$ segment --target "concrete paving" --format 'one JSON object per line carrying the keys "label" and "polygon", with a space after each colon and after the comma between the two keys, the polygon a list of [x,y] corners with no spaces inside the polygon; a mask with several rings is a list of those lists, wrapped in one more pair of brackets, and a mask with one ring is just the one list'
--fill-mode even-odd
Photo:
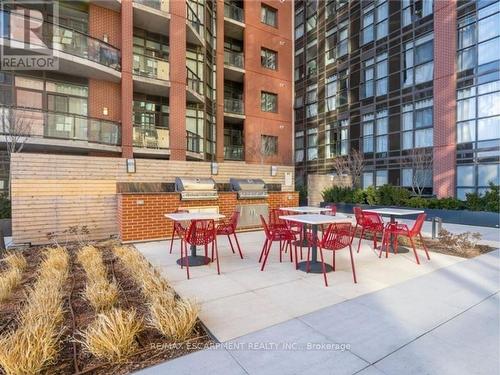
{"label": "concrete paving", "polygon": [[[423,251],[419,250],[421,265],[416,264],[413,252],[408,252],[381,258],[370,247],[372,243],[364,240],[359,253],[355,253],[355,261],[358,283],[354,285],[352,276],[348,250],[339,251],[336,256],[336,271],[328,274],[329,287],[325,287],[322,274],[309,274],[296,270],[286,254],[281,264],[279,260],[278,243],[273,246],[265,270],[261,272],[258,260],[264,239],[263,231],[242,233],[238,235],[244,254],[244,260],[232,253],[226,238],[219,237],[219,247],[221,275],[217,275],[215,264],[190,268],[191,279],[187,280],[186,272],[175,263],[179,255],[179,242],[175,241],[173,254],[168,254],[169,242],[165,241],[137,244],[135,245],[147,258],[169,281],[180,296],[196,300],[201,303],[200,319],[210,331],[219,341],[224,342],[351,299],[389,287],[455,263],[464,261],[460,258],[436,253],[431,253],[431,261],[427,260]],[[324,251],[328,262],[332,262],[332,252]]]}
{"label": "concrete paving", "polygon": [[500,306],[500,249],[473,259],[454,263],[374,292],[362,295],[286,321],[226,342],[216,348],[204,350],[137,372],[142,375],[165,374],[311,374],[321,372],[328,374],[361,374],[365,375],[406,374],[496,374],[500,372],[498,358],[500,338],[499,326]]}

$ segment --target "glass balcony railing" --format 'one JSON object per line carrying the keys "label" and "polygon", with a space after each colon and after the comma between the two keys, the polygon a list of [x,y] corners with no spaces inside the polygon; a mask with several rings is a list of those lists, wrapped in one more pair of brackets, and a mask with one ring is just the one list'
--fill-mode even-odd
{"label": "glass balcony railing", "polygon": [[244,55],[242,52],[238,52],[226,50],[224,52],[224,64],[231,66],[233,66],[239,68],[244,68]]}
{"label": "glass balcony railing", "polygon": [[165,60],[159,59],[154,57],[137,54],[133,54],[133,73],[137,75],[158,79],[165,80],[169,80],[169,62]]}
{"label": "glass balcony railing", "polygon": [[134,125],[133,130],[133,143],[135,147],[138,147],[152,149],[169,149],[169,128],[161,128],[157,127],[153,128],[149,128],[139,125]]}
{"label": "glass balcony railing", "polygon": [[165,12],[169,12],[169,1],[167,0],[134,0],[135,3],[147,6],[151,8]]}
{"label": "glass balcony railing", "polygon": [[188,131],[186,131],[186,133],[187,151],[198,153],[200,152],[201,146],[201,141],[202,137],[195,133]]}
{"label": "glass balcony railing", "polygon": [[225,98],[224,101],[224,111],[228,113],[240,114],[244,114],[244,105],[243,100],[239,99]]}
{"label": "glass balcony railing", "polygon": [[196,92],[201,95],[203,95],[203,82],[191,69],[187,68],[187,86],[192,90]]}
{"label": "glass balcony railing", "polygon": [[[42,25],[40,40],[45,44],[40,47],[48,46],[52,49],[89,60],[120,71],[120,65],[121,57],[118,49],[100,40],[91,37],[78,31],[60,25],[56,25],[44,20],[39,20]],[[25,38],[23,27],[10,30],[9,23],[0,23],[0,37],[7,38],[20,42],[24,42]],[[9,17],[20,18],[16,21],[20,24],[26,24],[30,21],[21,15],[15,15],[9,12],[0,12],[0,18],[5,17]],[[36,43],[36,41],[31,40],[30,43]]]}
{"label": "glass balcony railing", "polygon": [[230,18],[239,22],[244,22],[244,11],[242,8],[238,7],[235,5],[227,3],[225,3],[224,6],[224,16],[228,18]]}
{"label": "glass balcony railing", "polygon": [[46,111],[35,109],[16,107],[10,107],[0,106],[0,115],[1,119],[0,130],[1,134],[6,135],[39,138],[49,138],[76,141],[85,141],[93,143],[117,146],[121,146],[121,127],[119,123],[72,114]]}
{"label": "glass balcony railing", "polygon": [[241,145],[230,145],[226,146],[225,144],[224,149],[224,159],[227,160],[237,160],[239,161],[244,160],[244,147]]}

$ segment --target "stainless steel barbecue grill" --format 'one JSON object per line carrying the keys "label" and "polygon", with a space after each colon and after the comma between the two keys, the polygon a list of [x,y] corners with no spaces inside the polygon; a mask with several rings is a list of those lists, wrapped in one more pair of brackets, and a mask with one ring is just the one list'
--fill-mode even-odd
{"label": "stainless steel barbecue grill", "polygon": [[268,194],[265,182],[261,179],[250,179],[230,178],[230,182],[231,190],[237,192],[238,199],[260,199],[267,198]]}
{"label": "stainless steel barbecue grill", "polygon": [[176,191],[180,193],[182,200],[218,200],[218,194],[216,185],[215,181],[211,178],[181,177],[176,177],[175,182]]}

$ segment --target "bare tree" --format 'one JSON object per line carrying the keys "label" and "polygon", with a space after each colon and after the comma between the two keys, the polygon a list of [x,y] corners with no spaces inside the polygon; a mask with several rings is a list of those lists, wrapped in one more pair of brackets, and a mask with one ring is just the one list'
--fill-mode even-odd
{"label": "bare tree", "polygon": [[360,186],[362,172],[365,164],[363,154],[357,150],[352,150],[350,154],[345,156],[338,156],[334,158],[332,163],[332,167],[335,173],[339,176],[343,176],[347,175],[351,176],[353,185],[356,187]]}
{"label": "bare tree", "polygon": [[432,152],[428,152],[428,150],[424,148],[418,148],[412,149],[407,159],[407,164],[412,170],[412,191],[415,195],[420,196],[422,195],[424,190],[427,186],[427,183],[429,179],[429,173],[432,169],[433,163],[433,157]]}

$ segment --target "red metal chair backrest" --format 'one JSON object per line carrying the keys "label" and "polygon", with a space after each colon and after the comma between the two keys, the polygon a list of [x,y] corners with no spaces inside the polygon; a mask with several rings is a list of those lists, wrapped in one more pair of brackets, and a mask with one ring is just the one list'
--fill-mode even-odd
{"label": "red metal chair backrest", "polygon": [[329,209],[329,211],[325,211],[324,214],[328,215],[335,216],[337,212],[337,209],[335,204],[329,204],[324,207]]}
{"label": "red metal chair backrest", "polygon": [[352,227],[350,223],[336,223],[334,224],[330,224],[320,242],[320,246],[329,249],[341,249],[347,247],[351,244],[352,234]]}
{"label": "red metal chair backrest", "polygon": [[271,209],[270,213],[269,214],[269,225],[272,226],[278,224],[284,224],[284,223],[279,217],[281,213],[281,210],[277,209]]}
{"label": "red metal chair backrest", "polygon": [[231,225],[233,230],[237,230],[236,229],[238,222],[240,214],[240,212],[238,211],[234,211],[231,216],[230,219],[230,225]]}
{"label": "red metal chair backrest", "polygon": [[214,220],[193,220],[190,225],[185,235],[185,241],[190,244],[199,245],[203,245],[211,243],[215,239],[216,235],[216,228]]}
{"label": "red metal chair backrest", "polygon": [[356,220],[357,224],[359,225],[363,225],[364,223],[364,214],[360,207],[354,207],[353,210]]}
{"label": "red metal chair backrest", "polygon": [[373,225],[371,226],[383,225],[383,221],[381,217],[378,213],[370,212],[363,212],[363,219],[366,225]]}
{"label": "red metal chair backrest", "polygon": [[412,236],[416,235],[420,233],[424,222],[426,218],[426,214],[419,214],[413,226],[410,231],[410,233]]}
{"label": "red metal chair backrest", "polygon": [[267,239],[270,239],[272,236],[267,223],[266,222],[264,217],[262,216],[264,215],[260,215],[260,217],[264,230],[265,234]]}

